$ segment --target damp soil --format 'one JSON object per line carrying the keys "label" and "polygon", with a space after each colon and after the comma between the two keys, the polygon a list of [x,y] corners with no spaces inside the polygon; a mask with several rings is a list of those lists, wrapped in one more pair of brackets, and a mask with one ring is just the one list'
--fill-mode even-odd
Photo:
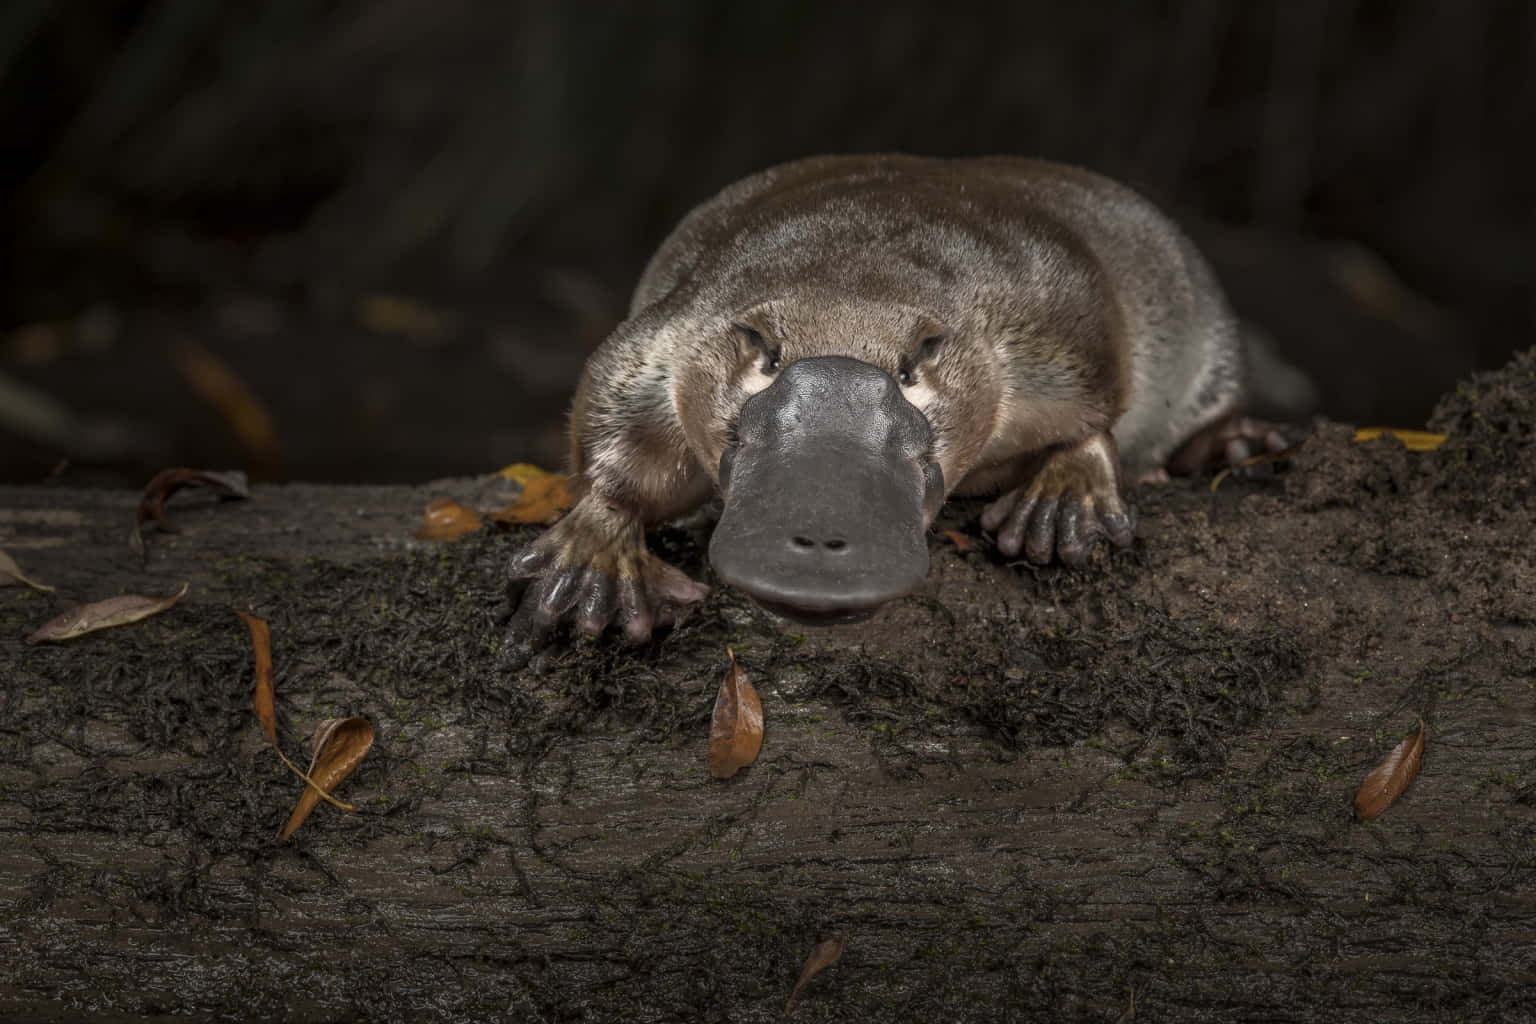
{"label": "damp soil", "polygon": [[[801,992],[795,1020],[1096,1021],[1514,1021],[1536,1017],[1536,349],[1444,396],[1430,426],[1450,435],[1438,452],[1409,452],[1394,438],[1356,444],[1349,426],[1323,422],[1280,473],[1137,487],[1138,541],[1079,570],[1009,563],[977,531],[978,504],[950,505],[931,536],[932,571],[921,590],[862,624],[814,630],[781,622],[725,587],[647,647],[571,639],[528,656],[504,638],[510,607],[503,567],[530,529],[430,545],[410,538],[427,500],[443,493],[488,510],[516,488],[500,478],[452,479],[424,487],[263,486],[244,503],[180,494],[170,508],[178,533],[148,532],[147,566],[125,544],[137,495],[36,486],[0,488],[0,544],[57,593],[0,588],[0,1019],[775,1021],[810,949],[844,931],[843,957]],[[322,806],[286,845],[274,840],[300,790],[268,747],[251,712],[252,656],[238,607],[271,622],[281,742],[296,761],[318,720],[362,713],[378,731],[374,751],[339,791],[357,813]],[[761,692],[767,732],[757,763],[723,783],[705,771],[705,734],[730,647]],[[170,593],[187,579],[192,593],[165,615],[59,646],[27,646],[22,637],[66,606],[123,592]],[[1422,774],[1379,820],[1355,821],[1351,799],[1365,774],[1422,720],[1428,736]],[[653,533],[654,547],[704,580],[709,511]],[[962,553],[944,530],[976,542]]]}

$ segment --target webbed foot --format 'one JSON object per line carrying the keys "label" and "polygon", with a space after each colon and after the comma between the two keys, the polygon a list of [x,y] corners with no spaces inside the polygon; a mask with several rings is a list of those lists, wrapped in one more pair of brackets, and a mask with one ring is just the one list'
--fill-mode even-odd
{"label": "webbed foot", "polygon": [[1256,455],[1274,454],[1284,451],[1295,439],[1286,435],[1293,430],[1270,422],[1239,415],[1232,415],[1223,418],[1197,432],[1174,452],[1167,463],[1167,473],[1175,475],[1191,475],[1227,468],[1235,469]]}
{"label": "webbed foot", "polygon": [[1118,457],[1113,440],[1108,434],[1097,434],[1073,445],[1051,451],[1028,481],[986,506],[980,519],[983,529],[995,533],[998,547],[1007,557],[1016,557],[1022,552],[1032,562],[1045,565],[1055,557],[1069,564],[1084,564],[1101,537],[1122,548],[1132,544],[1134,520],[1121,495]]}
{"label": "webbed foot", "polygon": [[510,626],[513,634],[540,639],[566,621],[583,633],[597,637],[611,626],[619,628],[631,643],[644,643],[655,628],[673,625],[680,609],[705,597],[710,589],[647,551],[641,522],[614,510],[588,495],[542,536],[512,556],[508,577],[528,584]]}

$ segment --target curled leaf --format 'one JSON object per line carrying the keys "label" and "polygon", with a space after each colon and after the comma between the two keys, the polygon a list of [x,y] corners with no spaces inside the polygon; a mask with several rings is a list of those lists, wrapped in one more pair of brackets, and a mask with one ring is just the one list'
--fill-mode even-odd
{"label": "curled leaf", "polygon": [[784,1014],[788,1014],[802,989],[811,979],[823,970],[837,963],[842,953],[846,932],[839,932],[836,936],[818,944],[808,957],[785,1005]]}
{"label": "curled leaf", "polygon": [[[331,796],[329,790],[350,772],[372,741],[371,726],[367,727],[367,739],[356,759],[322,788],[310,775],[298,767],[283,753],[276,734],[275,693],[272,670],[269,627],[265,621],[238,609],[236,613],[246,622],[251,635],[254,655],[256,680],[253,707],[258,720],[274,751],[287,768],[306,782],[305,798],[300,801],[301,814],[297,810],[282,838],[286,839],[308,814],[318,800],[322,798],[350,814],[355,808]],[[342,725],[353,720],[333,719],[321,724],[314,737],[313,748],[317,755],[331,735]],[[310,772],[314,770],[316,760],[312,758]]]}
{"label": "curled leaf", "polygon": [[254,653],[255,669],[254,711],[270,743],[277,745],[275,710],[275,687],[273,682],[269,627],[265,621],[238,609],[236,613],[247,625],[251,636]]}
{"label": "curled leaf", "polygon": [[478,512],[447,497],[437,497],[429,503],[423,515],[422,525],[412,534],[416,539],[449,541],[458,539],[481,528],[482,522]]}
{"label": "curled leaf", "polygon": [[957,530],[947,530],[942,532],[942,536],[951,542],[957,551],[961,553],[967,553],[977,550],[980,542],[974,537]]}
{"label": "curled leaf", "polygon": [[495,522],[512,525],[533,524],[552,524],[573,504],[568,478],[560,474],[545,473],[541,475],[529,477],[523,484],[523,491],[517,501],[493,513],[490,518]]}
{"label": "curled leaf", "polygon": [[1395,746],[1367,776],[1356,795],[1354,803],[1356,816],[1362,820],[1374,819],[1393,804],[1419,773],[1425,742],[1425,724],[1421,721],[1416,732]]}
{"label": "curled leaf", "polygon": [[[286,841],[306,819],[322,797],[336,803],[329,795],[332,789],[351,774],[370,749],[374,739],[374,729],[365,717],[351,717],[343,719],[331,719],[321,723],[313,737],[313,752],[310,770],[306,777],[306,787],[279,837],[279,841]],[[337,804],[347,811],[354,810],[350,805]]]}
{"label": "curled leaf", "polygon": [[130,546],[143,559],[145,552],[141,529],[143,524],[152,518],[163,532],[176,532],[165,514],[164,503],[177,491],[188,486],[203,486],[212,490],[222,498],[249,498],[249,490],[246,474],[242,471],[204,471],[175,466],[157,473],[145,487],[138,508],[134,528],[129,538]]}
{"label": "curled leaf", "polygon": [[751,764],[759,755],[763,734],[763,714],[760,699],[748,676],[735,659],[734,652],[728,649],[730,668],[720,686],[714,707],[707,751],[707,767],[713,777],[722,779],[731,777],[741,768]]}
{"label": "curled leaf", "polygon": [[1400,428],[1367,427],[1357,429],[1352,439],[1356,443],[1373,440],[1385,435],[1395,436],[1409,450],[1418,452],[1438,450],[1447,440],[1447,434]]}
{"label": "curled leaf", "polygon": [[63,642],[94,631],[130,624],[172,608],[188,591],[190,583],[184,583],[176,594],[158,599],[140,595],[124,595],[75,607],[54,618],[26,638],[28,643]]}
{"label": "curled leaf", "polygon": [[12,557],[0,548],[0,586],[6,586],[16,583],[20,583],[42,592],[54,592],[54,587],[31,579],[25,575]]}

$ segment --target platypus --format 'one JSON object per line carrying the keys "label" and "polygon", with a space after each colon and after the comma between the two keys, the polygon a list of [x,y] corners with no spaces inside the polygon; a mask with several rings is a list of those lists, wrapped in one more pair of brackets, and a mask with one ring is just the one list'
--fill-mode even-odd
{"label": "platypus", "polygon": [[1172,222],[1133,190],[1082,168],[1023,158],[937,159],[880,155],[816,157],[778,166],[734,184],[690,212],[663,243],[642,274],[626,318],[588,360],[570,411],[570,466],[577,500],[563,519],[511,559],[510,576],[526,585],[514,629],[542,633],[563,620],[592,635],[614,626],[638,643],[709,590],[646,549],[645,529],[722,494],[725,506],[708,548],[714,574],[775,612],[808,622],[854,621],[918,586],[928,571],[926,530],[950,494],[999,494],[980,516],[1004,555],[1081,564],[1101,539],[1124,548],[1134,537],[1122,480],[1158,475],[1176,458],[1216,448],[1238,458],[1265,434],[1238,416],[1244,365],[1236,323],[1205,260]]}

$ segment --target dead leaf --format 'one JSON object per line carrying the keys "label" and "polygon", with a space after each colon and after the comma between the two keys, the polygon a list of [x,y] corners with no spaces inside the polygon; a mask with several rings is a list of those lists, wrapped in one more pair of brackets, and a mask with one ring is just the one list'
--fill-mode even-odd
{"label": "dead leaf", "polygon": [[269,468],[277,464],[279,444],[275,423],[259,399],[231,368],[201,347],[185,341],[173,349],[173,361],[195,395],[218,412],[253,462]]}
{"label": "dead leaf", "polygon": [[253,707],[264,732],[273,746],[277,746],[275,711],[275,687],[273,682],[269,627],[266,621],[242,611],[235,611],[246,624],[250,633],[254,652],[255,670],[255,684]]}
{"label": "dead leaf", "polygon": [[1400,428],[1367,427],[1357,429],[1352,439],[1356,443],[1374,440],[1385,435],[1395,436],[1408,450],[1418,452],[1438,450],[1447,440],[1447,434]]}
{"label": "dead leaf", "polygon": [[123,595],[75,607],[54,618],[26,638],[28,643],[62,642],[99,630],[130,624],[160,613],[174,606],[189,591],[189,583],[184,583],[176,594],[160,599],[139,595]]}
{"label": "dead leaf", "polygon": [[1405,789],[1419,774],[1425,742],[1425,725],[1421,720],[1418,730],[1394,747],[1369,774],[1361,785],[1354,802],[1356,816],[1363,821],[1376,818],[1395,802]]}
{"label": "dead leaf", "polygon": [[27,365],[37,365],[53,362],[65,352],[66,325],[59,322],[44,322],[24,325],[11,331],[6,340],[7,357],[18,364]]}
{"label": "dead leaf", "polygon": [[224,498],[244,499],[250,497],[246,473],[240,470],[222,471],[204,471],[176,466],[157,473],[145,487],[138,507],[135,524],[129,539],[131,548],[143,559],[145,551],[141,530],[143,524],[152,518],[163,532],[176,532],[165,514],[164,503],[177,491],[188,486],[205,486]]}
{"label": "dead leaf", "polygon": [[550,475],[550,471],[533,464],[520,462],[507,465],[500,470],[497,475],[522,485],[526,485],[530,480]]}
{"label": "dead leaf", "polygon": [[1117,1018],[1115,1024],[1130,1024],[1135,1018],[1136,1006],[1134,986],[1128,990],[1128,1004],[1126,1008]]}
{"label": "dead leaf", "polygon": [[431,501],[424,512],[422,524],[413,534],[416,539],[434,541],[452,541],[479,530],[483,525],[479,513],[447,497],[438,497]]}
{"label": "dead leaf", "polygon": [[35,590],[43,592],[54,592],[54,587],[31,579],[25,575],[11,556],[4,550],[0,548],[0,586],[6,586],[18,583],[28,586]]}
{"label": "dead leaf", "polygon": [[[355,760],[321,789],[310,775],[296,766],[283,752],[277,738],[275,711],[275,689],[272,670],[269,626],[266,621],[236,609],[236,613],[246,622],[252,638],[256,676],[253,709],[264,732],[280,760],[296,775],[305,781],[307,802],[302,797],[300,804],[303,814],[296,811],[289,828],[281,838],[286,839],[308,814],[318,799],[323,799],[350,814],[356,808],[330,795],[329,790],[350,772],[372,741],[372,728],[368,727],[367,741]],[[313,749],[318,753],[332,734],[351,719],[333,719],[325,721],[316,732],[313,741]],[[312,756],[310,771],[316,766]]]}
{"label": "dead leaf", "polygon": [[[285,842],[306,819],[322,797],[329,798],[332,789],[351,774],[370,749],[374,739],[374,729],[365,717],[352,717],[343,719],[331,719],[321,723],[313,736],[314,749],[306,787],[278,839]],[[354,809],[347,805],[340,805],[349,811]]]}
{"label": "dead leaf", "polygon": [[388,295],[374,295],[363,298],[357,308],[357,318],[368,329],[381,333],[399,334],[418,338],[431,337],[443,332],[443,320],[438,314],[426,306],[412,299]]}
{"label": "dead leaf", "polygon": [[784,1014],[789,1014],[801,990],[811,979],[823,970],[837,963],[842,953],[846,932],[839,932],[836,936],[817,945],[806,960],[798,979],[785,1005]]}
{"label": "dead leaf", "polygon": [[741,768],[752,764],[759,754],[763,736],[763,714],[760,699],[748,676],[736,661],[733,651],[728,649],[730,668],[719,689],[714,707],[707,752],[707,765],[712,777],[723,779],[731,777]]}
{"label": "dead leaf", "polygon": [[951,542],[959,553],[967,553],[977,550],[979,545],[976,538],[957,530],[945,530],[941,535]]}
{"label": "dead leaf", "polygon": [[512,525],[533,524],[553,524],[573,503],[569,488],[569,478],[560,474],[545,473],[528,478],[523,485],[523,492],[516,502],[491,514],[490,518],[495,522]]}

